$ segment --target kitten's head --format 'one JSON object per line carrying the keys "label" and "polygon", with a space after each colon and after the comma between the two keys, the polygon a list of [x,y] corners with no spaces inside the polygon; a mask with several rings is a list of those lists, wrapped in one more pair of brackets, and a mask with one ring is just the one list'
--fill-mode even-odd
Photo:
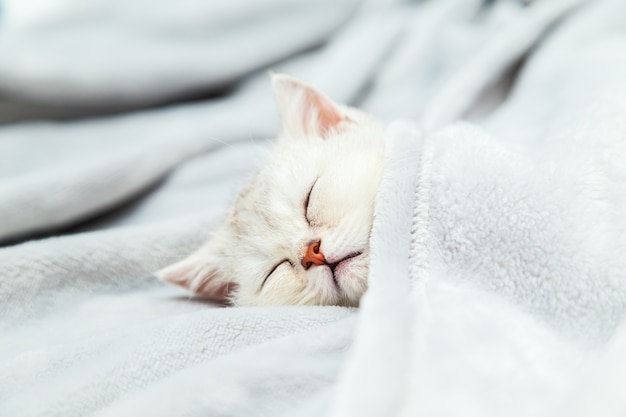
{"label": "kitten's head", "polygon": [[375,196],[381,179],[384,148],[384,134],[381,126],[363,112],[336,104],[320,92],[290,77],[275,74],[273,85],[282,120],[282,130],[268,158],[256,176],[239,194],[226,221],[201,248],[187,258],[158,272],[160,279],[182,286],[207,297],[229,300],[236,305],[305,304],[332,305],[357,305],[367,286],[369,239],[373,218]]}

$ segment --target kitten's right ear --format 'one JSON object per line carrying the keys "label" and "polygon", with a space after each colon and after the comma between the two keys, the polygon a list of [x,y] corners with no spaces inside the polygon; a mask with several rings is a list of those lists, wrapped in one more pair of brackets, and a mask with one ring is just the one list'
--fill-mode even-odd
{"label": "kitten's right ear", "polygon": [[281,74],[272,74],[272,85],[280,113],[283,133],[289,136],[296,137],[308,136],[319,137],[323,139],[345,126],[345,122],[349,120],[341,107],[320,91],[292,77]]}
{"label": "kitten's right ear", "polygon": [[217,300],[227,300],[238,285],[226,279],[220,271],[213,259],[211,247],[211,241],[186,258],[162,269],[154,274],[162,281],[180,286],[189,290],[196,294],[209,298]]}

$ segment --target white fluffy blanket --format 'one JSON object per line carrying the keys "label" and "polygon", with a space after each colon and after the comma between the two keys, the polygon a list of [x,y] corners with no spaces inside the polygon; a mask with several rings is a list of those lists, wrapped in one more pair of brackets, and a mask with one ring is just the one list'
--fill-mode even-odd
{"label": "white fluffy blanket", "polygon": [[[261,70],[223,99],[71,122],[28,122],[0,127],[0,285],[0,415],[15,416],[402,416],[425,415],[456,416],[620,416],[626,414],[626,328],[623,322],[626,299],[626,73],[626,5],[621,1],[538,0],[529,6],[510,0],[492,2],[433,0],[415,5],[396,2],[357,4],[345,0],[329,20],[325,3],[256,2],[259,25],[248,26],[251,10],[217,9],[189,0],[176,9],[137,0],[97,3],[105,13],[95,14],[60,0],[36,15],[30,1],[5,1],[0,20],[0,56],[13,58],[0,60],[0,90],[6,97],[60,104],[150,104],[195,88],[212,88]],[[281,59],[273,68],[299,76],[339,101],[357,104],[387,119],[407,118],[390,124],[384,177],[378,197],[371,246],[370,288],[359,310],[329,307],[220,308],[156,281],[149,273],[193,250],[220,217],[263,153],[265,141],[250,138],[271,137],[277,120],[263,66]],[[116,45],[104,68],[96,61],[76,61],[82,33],[87,45]],[[216,10],[241,25],[226,25],[214,18]],[[218,64],[200,53],[205,47],[219,58]],[[197,13],[173,13],[185,3]],[[294,57],[324,40],[322,47]],[[133,61],[145,50],[143,65]]]}

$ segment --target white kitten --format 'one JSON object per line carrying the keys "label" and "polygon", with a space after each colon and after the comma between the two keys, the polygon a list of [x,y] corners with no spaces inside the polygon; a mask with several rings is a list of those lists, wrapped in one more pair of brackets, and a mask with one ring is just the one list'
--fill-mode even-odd
{"label": "white kitten", "polygon": [[282,120],[282,130],[269,157],[253,180],[241,191],[224,223],[202,247],[185,259],[158,272],[158,277],[164,281],[180,285],[207,297],[227,300],[237,305],[309,304],[356,306],[367,287],[369,237],[373,220],[375,196],[381,179],[384,149],[384,134],[382,126],[363,112],[336,104],[323,94],[295,79],[282,75],[274,75],[272,81]]}

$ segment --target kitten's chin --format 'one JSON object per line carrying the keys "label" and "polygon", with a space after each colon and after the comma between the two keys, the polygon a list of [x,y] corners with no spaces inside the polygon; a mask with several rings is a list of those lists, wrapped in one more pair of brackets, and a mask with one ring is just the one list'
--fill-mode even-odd
{"label": "kitten's chin", "polygon": [[367,260],[365,256],[360,256],[344,262],[335,268],[334,279],[344,304],[350,306],[358,306],[361,298],[367,289]]}

